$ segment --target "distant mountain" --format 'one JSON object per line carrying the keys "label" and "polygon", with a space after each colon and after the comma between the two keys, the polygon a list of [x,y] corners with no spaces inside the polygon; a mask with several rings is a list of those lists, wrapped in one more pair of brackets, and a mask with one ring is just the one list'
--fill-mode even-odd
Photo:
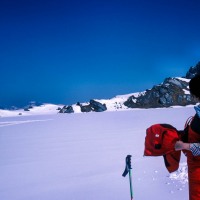
{"label": "distant mountain", "polygon": [[160,108],[165,107],[180,106],[193,105],[197,103],[196,99],[195,99],[190,95],[189,90],[188,84],[190,79],[175,77],[177,78],[166,78],[162,84],[156,85],[149,89],[143,92],[117,96],[111,99],[103,100],[91,100],[87,103],[81,104],[80,103],[68,106],[64,106],[59,112],[62,113],[85,112],[90,112],[92,111],[99,112],[107,110],[110,111],[126,109],[135,108]]}
{"label": "distant mountain", "polygon": [[[195,76],[196,74],[200,74],[200,62],[198,62],[196,66],[190,67],[185,77],[176,77],[172,78],[170,77],[165,79],[162,84],[154,85],[152,88],[142,92],[135,93],[123,95],[119,95],[113,98],[109,99],[93,99],[88,102],[84,103],[77,102],[76,104],[70,105],[63,105],[61,106],[49,104],[46,106],[40,103],[34,102],[30,102],[26,107],[25,105],[24,109],[18,114],[23,115],[28,113],[32,114],[45,113],[51,112],[49,113],[71,113],[92,112],[115,111],[120,110],[136,108],[159,108],[176,106],[180,106],[193,105],[199,102],[190,95],[188,84],[191,78]],[[18,110],[15,106],[12,110],[17,114]],[[0,115],[4,116],[1,110]]]}
{"label": "distant mountain", "polygon": [[110,111],[123,109],[136,108],[160,108],[165,107],[180,106],[193,105],[199,102],[191,96],[189,90],[189,83],[190,79],[194,77],[196,74],[200,74],[200,62],[198,62],[196,66],[190,67],[188,72],[187,72],[185,77],[166,78],[161,84],[153,86],[152,88],[142,92],[124,95],[120,95],[108,100],[90,100],[90,102],[82,104],[78,103],[75,105],[64,106],[60,111],[60,113],[86,112],[90,112],[92,111],[99,112],[107,110]]}

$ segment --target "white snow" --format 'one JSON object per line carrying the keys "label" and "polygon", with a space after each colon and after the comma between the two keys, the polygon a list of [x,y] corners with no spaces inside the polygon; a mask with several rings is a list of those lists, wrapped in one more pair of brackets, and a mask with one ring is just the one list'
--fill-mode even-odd
{"label": "white snow", "polygon": [[170,179],[173,180],[177,180],[183,183],[183,184],[188,183],[188,175],[187,171],[188,169],[187,164],[188,163],[185,162],[181,163],[178,170],[177,171],[170,174]]}
{"label": "white snow", "polygon": [[24,115],[28,116],[26,115],[39,115],[50,114],[54,114],[58,113],[58,107],[63,107],[63,105],[47,104],[43,104],[45,105],[38,106],[32,107],[34,108],[29,109],[29,111],[24,111],[24,109],[14,110],[1,110],[0,108],[0,117],[7,117]]}
{"label": "white snow", "polygon": [[183,89],[185,95],[186,94],[190,94],[190,91],[188,90]]}
{"label": "white snow", "polygon": [[180,169],[172,174],[169,174],[164,165],[163,157],[143,157],[145,132],[146,128],[155,123],[168,123],[174,126],[178,129],[182,129],[187,118],[195,113],[193,107],[179,107],[177,108],[149,109],[139,109],[127,110],[119,112],[111,112],[76,114],[54,114],[53,110],[49,109],[50,115],[46,110],[44,115],[32,115],[13,117],[0,117],[0,200],[7,200],[94,200],[121,200],[130,199],[129,186],[129,182],[128,177],[122,177],[125,165],[125,158],[127,154],[132,154],[132,167],[134,200],[144,200],[148,199],[161,200],[188,200],[187,172],[186,159],[182,154]]}
{"label": "white snow", "polygon": [[187,82],[188,84],[191,79],[183,78],[179,77],[175,77],[178,79],[186,82]]}
{"label": "white snow", "polygon": [[[145,91],[143,92],[138,92],[127,94],[121,95],[117,95],[117,96],[110,99],[93,99],[96,101],[101,103],[102,104],[106,104],[107,110],[108,111],[114,111],[125,110],[130,109],[124,105],[124,103],[129,97],[134,95],[136,98],[141,95],[143,95],[147,92]],[[80,106],[78,106],[75,104],[72,105],[73,108],[75,113],[81,113]],[[89,103],[89,102],[87,103],[80,103],[83,105],[88,105]]]}

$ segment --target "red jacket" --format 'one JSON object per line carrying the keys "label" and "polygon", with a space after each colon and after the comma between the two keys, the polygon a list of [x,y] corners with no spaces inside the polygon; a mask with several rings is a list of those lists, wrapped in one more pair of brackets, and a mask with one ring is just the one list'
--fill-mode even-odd
{"label": "red jacket", "polygon": [[180,135],[178,130],[172,126],[168,124],[155,124],[147,128],[146,132],[145,143],[144,156],[163,156],[165,165],[167,169],[170,173],[175,171],[178,170],[181,153],[181,151],[175,151],[174,147],[176,142],[180,139]]}
{"label": "red jacket", "polygon": [[[200,156],[194,156],[191,151],[187,151],[186,153],[187,157],[188,171],[189,192],[189,200],[200,200]],[[186,124],[186,126],[188,133],[188,143],[200,143],[200,118],[196,115],[195,115],[192,120]]]}

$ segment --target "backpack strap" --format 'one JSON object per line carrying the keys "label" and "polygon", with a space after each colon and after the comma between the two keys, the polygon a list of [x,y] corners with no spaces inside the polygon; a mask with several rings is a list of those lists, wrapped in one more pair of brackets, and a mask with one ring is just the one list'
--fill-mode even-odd
{"label": "backpack strap", "polygon": [[194,118],[194,116],[190,116],[186,121],[185,123],[184,130],[179,132],[180,134],[180,140],[187,143],[188,141],[188,136],[189,128],[191,123]]}
{"label": "backpack strap", "polygon": [[194,116],[191,116],[186,120],[184,128],[187,128],[191,123],[194,118]]}

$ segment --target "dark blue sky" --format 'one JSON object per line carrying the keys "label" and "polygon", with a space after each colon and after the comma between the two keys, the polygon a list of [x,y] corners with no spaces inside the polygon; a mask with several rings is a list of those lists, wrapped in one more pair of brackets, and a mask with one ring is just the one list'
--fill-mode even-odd
{"label": "dark blue sky", "polygon": [[0,105],[24,105],[32,100],[45,102],[69,104],[88,101],[93,98],[110,98],[116,95],[142,91],[162,82],[164,78],[171,76],[184,76],[190,66],[195,66],[200,59],[200,0],[64,0],[12,0],[0,0],[0,74]]}

